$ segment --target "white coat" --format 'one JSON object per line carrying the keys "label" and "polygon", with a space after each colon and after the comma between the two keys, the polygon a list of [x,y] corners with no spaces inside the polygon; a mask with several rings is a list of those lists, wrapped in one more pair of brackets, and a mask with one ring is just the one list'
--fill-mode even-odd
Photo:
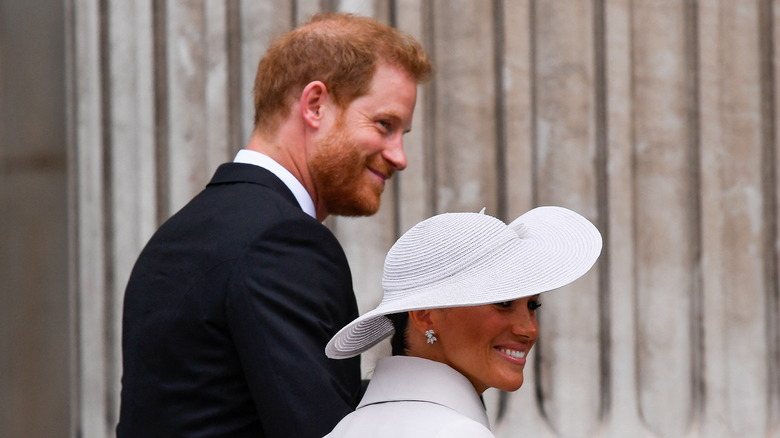
{"label": "white coat", "polygon": [[363,398],[355,411],[344,418],[326,438],[396,438],[415,437],[438,438],[493,438],[483,403],[472,385],[466,377],[445,364],[416,357],[394,356],[380,359]]}

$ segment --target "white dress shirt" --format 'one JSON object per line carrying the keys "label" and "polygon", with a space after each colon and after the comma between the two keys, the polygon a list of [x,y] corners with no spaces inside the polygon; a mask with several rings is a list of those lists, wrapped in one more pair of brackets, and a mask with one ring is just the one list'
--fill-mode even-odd
{"label": "white dress shirt", "polygon": [[438,438],[495,438],[489,429],[489,424],[485,408],[478,394],[467,378],[452,368],[442,363],[415,357],[393,356],[380,359],[363,398],[355,411],[344,418],[326,438],[398,438],[415,437]]}
{"label": "white dress shirt", "polygon": [[241,149],[237,154],[233,161],[236,163],[253,164],[268,170],[281,179],[284,184],[291,190],[297,201],[305,213],[316,219],[316,210],[312,198],[298,179],[290,172],[285,168],[267,155],[254,151],[246,149]]}

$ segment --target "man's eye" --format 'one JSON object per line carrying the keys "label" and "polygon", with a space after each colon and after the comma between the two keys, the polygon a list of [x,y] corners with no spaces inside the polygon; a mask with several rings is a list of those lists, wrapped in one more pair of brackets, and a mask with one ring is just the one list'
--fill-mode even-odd
{"label": "man's eye", "polygon": [[531,311],[535,311],[536,310],[542,306],[542,303],[537,300],[529,300],[528,303],[528,307]]}

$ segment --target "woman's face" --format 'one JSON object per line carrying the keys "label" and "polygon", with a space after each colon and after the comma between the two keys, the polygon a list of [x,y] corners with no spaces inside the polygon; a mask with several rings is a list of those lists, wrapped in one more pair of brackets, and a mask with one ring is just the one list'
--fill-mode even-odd
{"label": "woman's face", "polygon": [[479,393],[491,387],[507,391],[515,391],[523,384],[523,371],[528,353],[538,338],[538,324],[535,312],[540,305],[538,295],[507,302],[486,305],[432,310],[431,317],[438,340],[436,359],[451,366],[467,377]]}

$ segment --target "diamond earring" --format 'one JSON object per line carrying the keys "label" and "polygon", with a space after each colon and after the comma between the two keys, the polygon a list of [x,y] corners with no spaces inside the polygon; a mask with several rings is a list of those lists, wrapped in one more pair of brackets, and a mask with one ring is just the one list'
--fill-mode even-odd
{"label": "diamond earring", "polygon": [[434,330],[430,329],[424,333],[427,338],[427,342],[428,344],[432,344],[436,342],[438,340],[436,339]]}

